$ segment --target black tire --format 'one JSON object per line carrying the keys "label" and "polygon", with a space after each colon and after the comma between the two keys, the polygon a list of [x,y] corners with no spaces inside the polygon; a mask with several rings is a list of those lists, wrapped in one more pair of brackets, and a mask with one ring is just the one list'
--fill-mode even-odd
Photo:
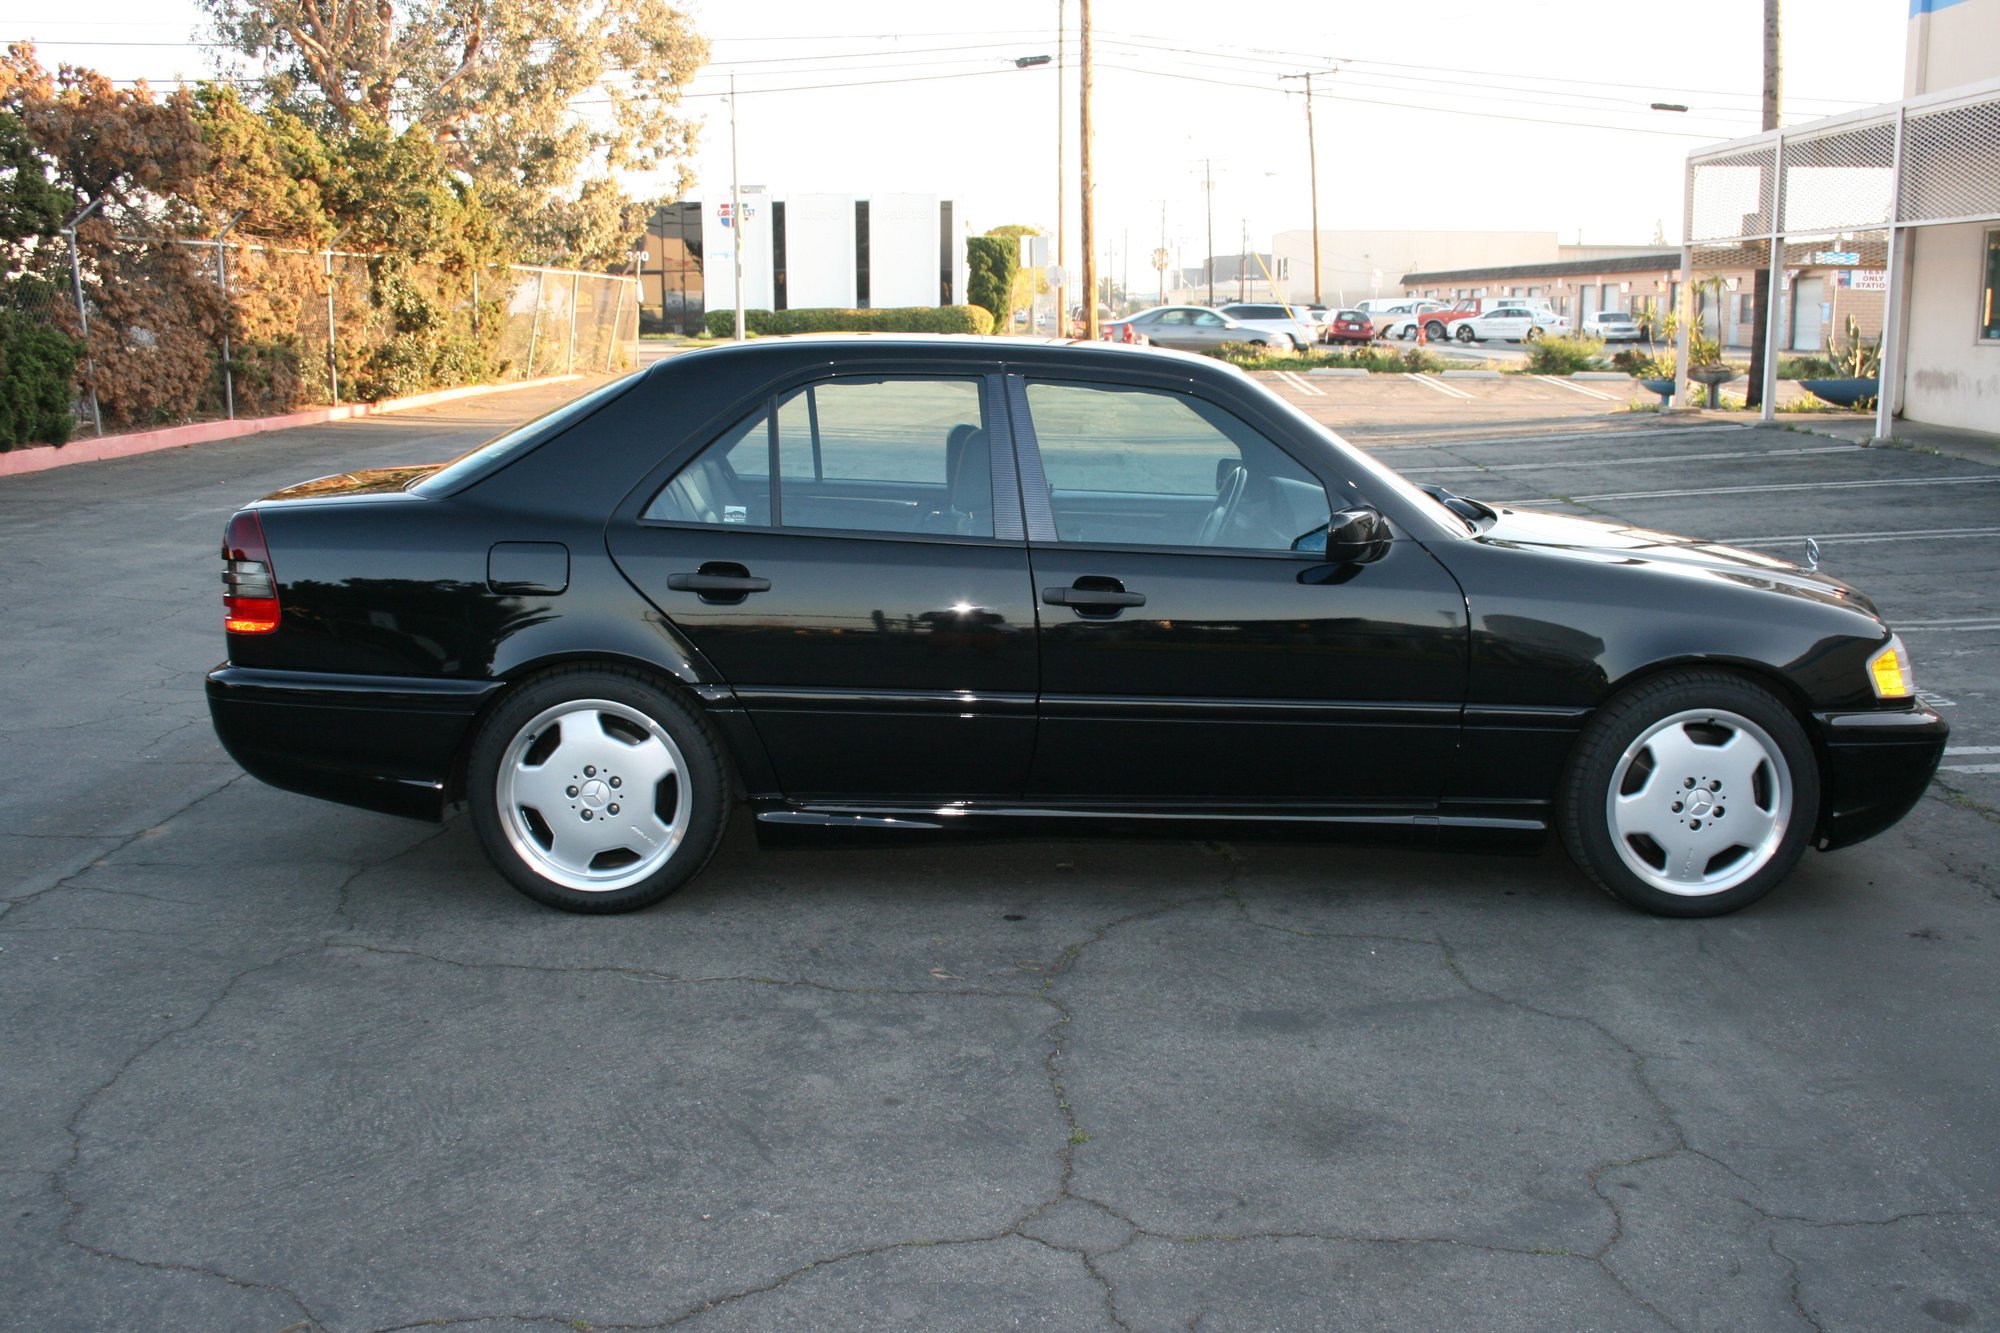
{"label": "black tire", "polygon": [[1457,331],[1456,336],[1461,343],[1469,345],[1475,340],[1475,334],[1472,328],[1466,324],[1461,324]]}
{"label": "black tire", "polygon": [[1532,342],[1540,336],[1539,328],[1531,326],[1524,334],[1523,341]]}
{"label": "black tire", "polygon": [[[1613,698],[1596,712],[1575,747],[1558,796],[1558,817],[1565,848],[1579,867],[1605,891],[1646,912],[1671,917],[1708,917],[1732,912],[1763,898],[1792,870],[1811,838],[1819,811],[1820,783],[1812,747],[1796,715],[1773,692],[1744,677],[1716,670],[1684,669],[1651,678]],[[1664,845],[1641,825],[1661,827]],[[1740,817],[1731,824],[1723,818],[1733,807]]]}
{"label": "black tire", "polygon": [[[724,829],[731,794],[720,749],[702,718],[680,697],[635,670],[600,666],[565,668],[534,679],[505,698],[481,723],[468,755],[467,799],[473,824],[488,859],[524,895],[553,908],[592,915],[633,911],[655,904],[691,880],[710,860]],[[586,859],[558,838],[573,818],[588,829],[580,846],[606,845]],[[560,758],[565,747],[573,747],[572,764]],[[620,769],[631,767],[629,786]]]}
{"label": "black tire", "polygon": [[1444,340],[1447,336],[1447,330],[1444,323],[1437,321],[1430,321],[1425,324],[1425,331],[1429,340],[1434,342]]}

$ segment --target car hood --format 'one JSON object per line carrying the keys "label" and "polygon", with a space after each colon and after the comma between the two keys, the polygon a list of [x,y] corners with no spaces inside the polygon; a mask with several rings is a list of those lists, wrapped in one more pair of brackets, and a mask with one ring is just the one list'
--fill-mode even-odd
{"label": "car hood", "polygon": [[1880,618],[1871,600],[1841,580],[1756,551],[1605,521],[1508,508],[1499,510],[1495,521],[1476,538],[1488,544],[1553,551],[1595,563],[1640,564],[1708,574],[1744,584],[1798,595],[1856,609]]}

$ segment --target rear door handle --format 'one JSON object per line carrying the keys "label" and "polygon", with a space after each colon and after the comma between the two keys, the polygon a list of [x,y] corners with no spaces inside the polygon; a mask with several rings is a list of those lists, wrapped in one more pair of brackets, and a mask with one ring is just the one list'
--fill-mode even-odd
{"label": "rear door handle", "polygon": [[667,580],[668,589],[679,591],[689,591],[705,594],[739,595],[770,590],[772,586],[770,579],[746,575],[735,575],[700,572],[690,573],[671,573]]}
{"label": "rear door handle", "polygon": [[1147,600],[1145,594],[1123,590],[1057,586],[1042,589],[1042,598],[1045,603],[1075,608],[1126,607],[1143,606]]}

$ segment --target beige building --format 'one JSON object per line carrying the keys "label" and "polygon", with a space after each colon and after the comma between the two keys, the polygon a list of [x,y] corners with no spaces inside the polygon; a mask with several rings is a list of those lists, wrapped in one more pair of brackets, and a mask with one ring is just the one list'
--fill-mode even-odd
{"label": "beige building", "polygon": [[[1398,295],[1401,275],[1409,272],[1553,262],[1561,248],[1554,231],[1467,231],[1321,230],[1319,234],[1320,281],[1319,296],[1328,304],[1348,304],[1368,297]],[[1276,233],[1272,241],[1273,275],[1283,300],[1307,303],[1315,298],[1313,231],[1299,230]]]}

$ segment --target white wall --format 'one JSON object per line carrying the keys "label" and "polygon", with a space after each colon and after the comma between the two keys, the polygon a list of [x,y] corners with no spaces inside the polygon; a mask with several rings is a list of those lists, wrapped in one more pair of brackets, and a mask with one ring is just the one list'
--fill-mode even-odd
{"label": "white wall", "polygon": [[1920,0],[1912,5],[1906,54],[1905,97],[1915,96],[2000,76],[2000,0]]}
{"label": "white wall", "polygon": [[[749,216],[744,252],[743,309],[771,309],[773,302],[772,239],[770,201],[766,188],[748,186],[741,191],[743,205]],[[728,194],[704,202],[703,230],[706,306],[707,310],[734,309],[734,258],[738,229],[722,224],[723,207],[731,201]]]}
{"label": "white wall", "polygon": [[2000,430],[2000,343],[1978,341],[1986,225],[1911,228],[1912,254],[1907,353],[1902,412],[1911,421],[1992,432]]}
{"label": "white wall", "polygon": [[869,300],[872,308],[931,306],[939,305],[940,279],[940,199],[934,195],[892,194],[872,196],[870,203],[869,242],[870,266]]}
{"label": "white wall", "polygon": [[805,194],[788,196],[786,203],[786,244],[787,304],[793,308],[852,308],[856,304],[855,239],[855,199],[844,195]]}

